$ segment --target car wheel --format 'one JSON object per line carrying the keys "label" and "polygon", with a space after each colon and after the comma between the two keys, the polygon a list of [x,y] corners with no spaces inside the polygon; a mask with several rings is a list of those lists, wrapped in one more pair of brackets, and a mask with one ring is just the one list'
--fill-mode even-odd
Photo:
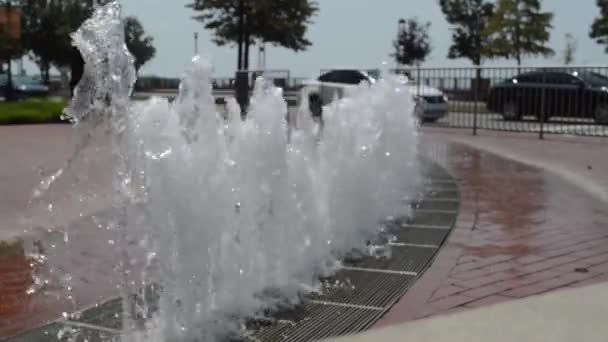
{"label": "car wheel", "polygon": [[598,124],[604,125],[608,125],[608,103],[601,103],[596,106],[594,116],[595,122]]}
{"label": "car wheel", "polygon": [[309,98],[309,109],[314,119],[315,118],[321,118],[322,116],[323,108],[321,98],[317,95],[311,95]]}
{"label": "car wheel", "polygon": [[521,120],[522,117],[520,112],[518,103],[514,101],[511,100],[504,103],[503,106],[502,115],[504,120],[509,121],[516,121]]}

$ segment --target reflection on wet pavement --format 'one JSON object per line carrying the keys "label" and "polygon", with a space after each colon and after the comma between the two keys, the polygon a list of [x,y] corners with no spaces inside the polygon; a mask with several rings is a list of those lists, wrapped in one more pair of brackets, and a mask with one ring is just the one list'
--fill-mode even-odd
{"label": "reflection on wet pavement", "polygon": [[435,152],[431,149],[429,153],[437,155],[440,150],[442,162],[456,178],[462,189],[461,210],[471,214],[471,230],[474,234],[473,241],[458,244],[465,249],[467,254],[482,257],[501,255],[523,256],[535,253],[542,253],[545,247],[543,238],[568,232],[584,229],[602,234],[607,234],[608,213],[604,205],[580,189],[550,173],[462,145],[435,145]]}
{"label": "reflection on wet pavement", "polygon": [[[123,281],[120,243],[117,232],[110,220],[103,219],[104,214],[81,220],[60,231],[40,231],[22,240],[0,245],[0,338],[5,337],[40,326],[63,317],[67,313],[72,313],[102,302],[119,294],[120,290],[119,285]],[[133,259],[129,268],[134,270],[142,264],[133,264],[134,260],[143,260],[137,246],[131,246]]]}
{"label": "reflection on wet pavement", "polygon": [[424,154],[441,164],[455,177],[460,189],[461,200],[459,217],[450,237],[431,267],[406,295],[377,326],[383,326],[420,318],[463,310],[544,293],[562,288],[582,286],[608,280],[608,211],[606,205],[588,193],[550,172],[518,163],[468,146],[455,143],[436,135],[424,135],[421,146]]}

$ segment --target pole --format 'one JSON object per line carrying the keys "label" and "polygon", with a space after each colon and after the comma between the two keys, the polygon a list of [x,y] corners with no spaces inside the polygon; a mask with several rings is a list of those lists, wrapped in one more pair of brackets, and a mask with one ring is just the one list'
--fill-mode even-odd
{"label": "pole", "polygon": [[480,66],[476,66],[476,73],[475,80],[473,102],[474,100],[473,107],[474,114],[473,131],[473,136],[477,136],[478,124],[478,108],[479,94],[481,78],[481,71]]}
{"label": "pole", "polygon": [[541,97],[541,105],[539,118],[540,124],[539,135],[539,139],[543,140],[544,138],[544,123],[546,119],[546,113],[545,115],[546,105],[546,80],[547,70],[543,69],[542,70],[543,78],[542,82]]}
{"label": "pole", "polygon": [[[6,88],[5,97],[7,101],[12,101],[14,98],[14,93],[12,73],[12,58],[10,48],[6,57],[7,65],[7,83]],[[9,39],[13,39],[10,36],[10,13],[12,10],[12,5],[10,0],[5,2],[6,20],[6,28],[5,32],[9,35]]]}
{"label": "pole", "polygon": [[[238,23],[238,68],[235,77],[235,97],[241,108],[241,114],[243,118],[245,118],[247,109],[249,102],[249,77],[247,69],[248,67],[246,59],[248,56],[248,50],[249,36],[247,33],[245,0],[239,0]],[[247,50],[243,51],[245,47]]]}
{"label": "pole", "polygon": [[243,54],[244,32],[244,0],[239,0],[238,19],[238,58],[237,69],[238,71],[242,70],[243,66]]}
{"label": "pole", "polygon": [[195,32],[194,35],[194,53],[196,57],[199,53],[198,40],[198,32]]}

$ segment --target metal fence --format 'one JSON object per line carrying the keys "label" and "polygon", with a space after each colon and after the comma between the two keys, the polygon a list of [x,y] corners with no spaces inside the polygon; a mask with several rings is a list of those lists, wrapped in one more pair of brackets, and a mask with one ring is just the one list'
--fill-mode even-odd
{"label": "metal fence", "polygon": [[420,108],[433,107],[426,99],[439,97],[430,95],[442,94],[448,110],[443,114],[438,113],[423,120],[423,125],[462,128],[470,128],[475,135],[478,130],[495,130],[537,133],[541,139],[547,134],[562,134],[592,136],[608,136],[608,66],[566,66],[568,67],[491,67],[469,68],[420,68],[398,69],[397,71],[408,75],[412,80]]}
{"label": "metal fence", "polygon": [[[305,78],[292,77],[289,70],[251,70],[247,72],[249,88],[253,89],[255,81],[258,76],[262,76],[268,80],[272,81],[275,85],[288,91],[292,91],[298,88],[305,79]],[[139,78],[136,84],[136,90],[141,91],[164,90],[177,90],[181,81],[179,78],[167,78],[151,76],[144,76]],[[234,90],[235,86],[235,77],[214,77],[212,81],[214,89],[221,90]]]}

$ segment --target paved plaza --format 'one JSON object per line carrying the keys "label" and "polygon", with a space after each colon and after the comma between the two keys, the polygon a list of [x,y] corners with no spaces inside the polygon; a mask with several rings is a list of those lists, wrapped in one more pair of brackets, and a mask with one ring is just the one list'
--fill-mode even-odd
{"label": "paved plaza", "polygon": [[[445,170],[435,173],[435,183],[419,208],[419,215],[402,226],[400,246],[410,248],[441,247],[431,263],[418,265],[415,271],[391,268],[409,264],[400,260],[384,264],[373,261],[350,265],[350,272],[361,272],[364,268],[386,266],[390,273],[408,275],[408,284],[390,295],[396,300],[384,300],[374,329],[410,321],[456,313],[567,289],[608,282],[608,212],[607,208],[608,163],[605,159],[608,149],[601,138],[550,137],[544,142],[533,135],[484,132],[473,138],[468,131],[437,128],[422,128],[421,155]],[[62,167],[71,154],[70,127],[63,125],[0,127],[0,151],[5,158],[0,173],[0,239],[5,242],[0,246],[0,340],[29,331],[31,338],[17,341],[47,341],[33,332],[49,323],[62,319],[62,313],[85,309],[111,300],[118,295],[117,285],[123,280],[116,278],[117,250],[96,248],[97,242],[112,239],[110,232],[86,229],[93,224],[88,216],[78,217],[82,209],[69,206],[70,197],[58,197],[58,205],[65,214],[64,222],[55,222],[52,227],[45,226],[42,215],[33,231],[26,229],[31,222],[23,219],[23,214],[30,206],[31,189],[38,183],[40,175]],[[72,298],[68,301],[60,288],[48,288],[33,294],[28,293],[35,282],[36,262],[31,256],[45,248],[35,241],[54,241],[61,246],[63,235],[60,226],[70,223],[70,252],[57,259],[58,266],[72,275]],[[106,151],[100,148],[93,158],[78,167],[88,177],[82,183],[85,191],[100,191],[110,182]],[[446,241],[441,245],[443,237],[433,240],[434,231],[449,232],[440,216],[455,209],[454,198],[443,198],[449,194],[458,194],[457,218]],[[109,203],[103,197],[84,212],[97,212]],[[102,333],[116,334],[117,329],[104,327]],[[322,298],[311,304],[327,305],[330,301]],[[362,303],[358,309],[370,310],[369,303]],[[355,307],[360,297],[347,297],[353,299]],[[56,324],[44,329],[52,332]]]}

